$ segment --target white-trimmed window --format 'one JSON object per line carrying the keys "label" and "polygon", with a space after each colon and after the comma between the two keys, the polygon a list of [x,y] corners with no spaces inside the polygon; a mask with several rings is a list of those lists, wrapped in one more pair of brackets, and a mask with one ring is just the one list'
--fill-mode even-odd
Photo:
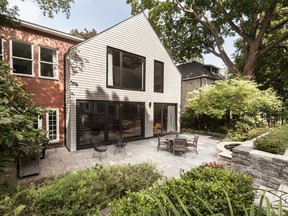
{"label": "white-trimmed window", "polygon": [[48,133],[48,136],[50,143],[58,143],[59,141],[59,109],[57,108],[53,108],[55,109],[50,109],[49,112],[46,113],[46,129]]}
{"label": "white-trimmed window", "polygon": [[41,78],[45,78],[58,79],[58,65],[57,50],[44,47],[39,47],[39,66],[40,76]]}
{"label": "white-trimmed window", "polygon": [[3,61],[3,40],[0,36],[0,60]]}
{"label": "white-trimmed window", "polygon": [[17,75],[32,76],[33,76],[33,45],[17,41],[11,41],[10,45],[11,61],[11,68],[13,68],[13,69],[12,73]]}

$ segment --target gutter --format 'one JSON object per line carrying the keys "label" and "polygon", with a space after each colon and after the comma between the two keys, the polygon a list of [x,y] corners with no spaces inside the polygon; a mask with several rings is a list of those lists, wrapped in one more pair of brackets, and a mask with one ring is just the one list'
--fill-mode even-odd
{"label": "gutter", "polygon": [[32,29],[46,33],[48,33],[57,36],[74,41],[79,42],[81,42],[85,40],[85,39],[80,38],[63,32],[46,27],[31,23],[26,21],[20,20],[21,26],[24,27]]}

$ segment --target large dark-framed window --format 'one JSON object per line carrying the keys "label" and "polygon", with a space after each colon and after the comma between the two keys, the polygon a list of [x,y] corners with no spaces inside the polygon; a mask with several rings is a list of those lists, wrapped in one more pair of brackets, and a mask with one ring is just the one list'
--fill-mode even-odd
{"label": "large dark-framed window", "polygon": [[156,92],[163,93],[164,89],[164,63],[159,61],[154,60],[154,92]]}
{"label": "large dark-framed window", "polygon": [[107,88],[114,88],[132,90],[145,91],[145,57],[140,56],[135,54],[124,51],[109,47],[107,47]]}
{"label": "large dark-framed window", "polygon": [[145,108],[145,102],[128,102],[88,100],[77,100],[77,150],[91,147],[92,143],[103,143],[107,144],[111,143],[117,134],[120,133],[129,139],[138,139],[144,136]]}

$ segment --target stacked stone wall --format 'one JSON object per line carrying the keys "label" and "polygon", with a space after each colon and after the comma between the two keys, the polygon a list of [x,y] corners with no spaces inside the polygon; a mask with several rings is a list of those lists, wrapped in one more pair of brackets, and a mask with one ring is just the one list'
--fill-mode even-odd
{"label": "stacked stone wall", "polygon": [[231,164],[231,169],[238,172],[242,172],[250,174],[254,177],[254,182],[256,185],[260,185],[268,187],[277,190],[281,184],[288,184],[288,154],[282,155],[277,155],[257,150],[253,149],[253,141],[248,141],[233,149]]}

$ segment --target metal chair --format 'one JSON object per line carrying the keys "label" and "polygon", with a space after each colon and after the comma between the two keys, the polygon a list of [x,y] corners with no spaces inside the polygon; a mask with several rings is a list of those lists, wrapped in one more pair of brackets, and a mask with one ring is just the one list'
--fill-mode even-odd
{"label": "metal chair", "polygon": [[187,140],[185,139],[179,138],[175,138],[173,144],[173,156],[175,156],[175,151],[179,151],[184,153],[184,157],[186,158],[187,144]]}
{"label": "metal chair", "polygon": [[167,140],[161,137],[159,132],[158,135],[158,140],[157,151],[159,151],[162,145],[167,147],[166,148],[168,151],[169,147],[169,142],[167,142]]}
{"label": "metal chair", "polygon": [[92,143],[93,149],[94,147],[94,152],[92,158],[94,157],[96,153],[99,153],[100,155],[100,163],[101,161],[101,155],[104,151],[107,158],[106,150],[107,152],[107,146],[105,145],[101,145],[100,143],[96,142],[94,143]]}
{"label": "metal chair", "polygon": [[189,147],[193,148],[191,149],[196,152],[197,155],[198,153],[198,149],[197,149],[199,137],[199,135],[195,134],[195,135],[192,141],[188,141],[187,144],[188,149]]}
{"label": "metal chair", "polygon": [[126,137],[121,135],[122,134],[119,134],[115,136],[114,140],[114,144],[113,144],[115,148],[114,154],[114,156],[117,150],[118,150],[119,153],[123,148],[125,152],[125,154],[127,154],[126,151],[125,146],[126,148],[127,143],[127,139]]}

